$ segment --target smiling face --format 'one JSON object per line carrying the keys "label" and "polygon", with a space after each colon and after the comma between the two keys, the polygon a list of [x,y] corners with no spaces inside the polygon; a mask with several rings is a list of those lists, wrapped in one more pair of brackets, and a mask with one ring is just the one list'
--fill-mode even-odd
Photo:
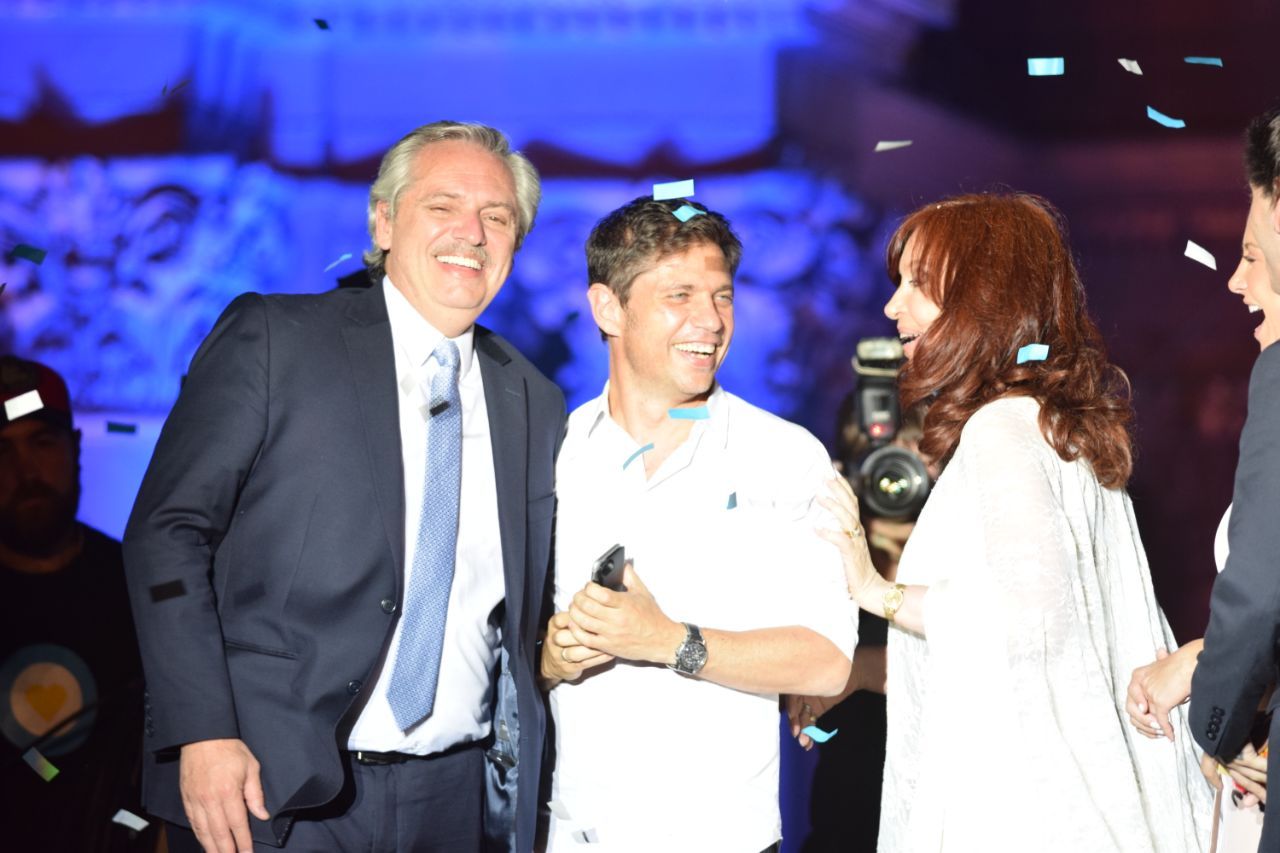
{"label": "smiling face", "polygon": [[426,145],[415,158],[411,182],[397,200],[394,220],[386,203],[377,205],[376,243],[387,252],[385,267],[388,277],[427,321],[451,338],[466,331],[497,294],[511,270],[518,222],[514,181],[508,167],[500,158],[471,141],[451,140]]}
{"label": "smiling face", "polygon": [[1255,228],[1255,219],[1251,213],[1247,223],[1243,240],[1241,261],[1228,282],[1230,292],[1240,295],[1251,313],[1261,314],[1261,323],[1254,329],[1254,336],[1262,350],[1280,338],[1280,297],[1273,289],[1265,256]]}
{"label": "smiling face", "polygon": [[941,313],[941,309],[924,291],[921,286],[920,275],[923,271],[918,268],[918,248],[914,233],[907,241],[902,251],[899,266],[899,285],[884,309],[885,316],[896,323],[905,356],[910,359],[914,352],[917,338],[927,330]]}
{"label": "smiling face", "polygon": [[719,246],[698,242],[682,253],[667,256],[632,281],[625,307],[607,285],[595,282],[588,291],[597,323],[610,339],[610,380],[628,393],[669,408],[706,398],[713,386],[716,372],[727,352],[734,329],[733,282]]}

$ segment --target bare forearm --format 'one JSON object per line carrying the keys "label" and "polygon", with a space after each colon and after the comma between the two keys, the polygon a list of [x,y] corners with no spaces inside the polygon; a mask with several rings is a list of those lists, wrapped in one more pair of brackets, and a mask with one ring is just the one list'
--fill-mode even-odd
{"label": "bare forearm", "polygon": [[758,694],[790,693],[832,697],[844,690],[850,678],[851,662],[830,640],[807,628],[785,627],[736,632],[702,628],[708,652],[708,660],[698,677],[724,686]]}

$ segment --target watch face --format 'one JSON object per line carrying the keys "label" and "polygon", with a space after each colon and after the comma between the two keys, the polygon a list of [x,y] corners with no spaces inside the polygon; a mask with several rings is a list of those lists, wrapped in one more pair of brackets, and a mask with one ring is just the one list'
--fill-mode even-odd
{"label": "watch face", "polygon": [[678,669],[689,674],[697,673],[705,665],[707,658],[707,652],[705,644],[691,640],[686,642],[679,654]]}

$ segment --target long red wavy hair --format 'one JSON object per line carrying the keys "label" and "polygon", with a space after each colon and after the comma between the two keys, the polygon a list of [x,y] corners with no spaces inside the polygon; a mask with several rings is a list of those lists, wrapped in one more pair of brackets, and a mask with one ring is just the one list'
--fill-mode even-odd
{"label": "long red wavy hair", "polygon": [[[1003,396],[1034,396],[1041,404],[1039,422],[1043,435],[1063,460],[1085,459],[1104,488],[1123,488],[1132,472],[1131,409],[1127,376],[1108,361],[1100,333],[1087,312],[1083,287],[1067,243],[1064,218],[1047,200],[1027,193],[961,195],[930,204],[909,215],[891,238],[887,252],[888,273],[896,286],[900,283],[899,265],[908,240],[914,236],[916,284],[942,311],[917,342],[913,357],[899,378],[904,409],[922,400],[931,400],[919,449],[942,467],[952,457],[966,421],[984,404]],[[1034,342],[1050,347],[1046,360],[1017,364],[1018,349]]]}

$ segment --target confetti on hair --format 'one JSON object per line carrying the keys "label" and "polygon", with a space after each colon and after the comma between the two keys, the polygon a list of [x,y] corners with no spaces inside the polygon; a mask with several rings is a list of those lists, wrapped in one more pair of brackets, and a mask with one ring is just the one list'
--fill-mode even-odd
{"label": "confetti on hair", "polygon": [[689,204],[685,204],[672,213],[677,219],[684,223],[697,216],[705,212]]}
{"label": "confetti on hair", "polygon": [[186,594],[185,586],[182,580],[180,579],[168,582],[151,586],[149,590],[151,599],[153,603],[157,603],[182,596]]}
{"label": "confetti on hair", "polygon": [[1147,116],[1154,121],[1168,128],[1180,129],[1185,127],[1186,123],[1184,120],[1173,118],[1164,114],[1148,105],[1147,108]]}
{"label": "confetti on hair", "polygon": [[4,404],[6,420],[13,421],[44,408],[43,402],[38,390],[33,389],[6,400]]}
{"label": "confetti on hair", "polygon": [[1065,72],[1065,61],[1063,57],[1027,58],[1027,72],[1029,76],[1062,76]]}
{"label": "confetti on hair", "polygon": [[692,197],[694,193],[694,179],[653,184],[653,199],[660,201]]}
{"label": "confetti on hair", "polygon": [[1143,74],[1138,62],[1135,60],[1121,58],[1117,60],[1123,69],[1135,75],[1142,76]]}
{"label": "confetti on hair", "polygon": [[20,258],[28,260],[38,265],[41,264],[47,255],[46,250],[37,248],[24,243],[20,243],[12,249],[9,254],[10,259]]}
{"label": "confetti on hair", "polygon": [[348,252],[341,255],[335,260],[329,264],[324,268],[323,272],[328,272],[340,264],[354,256]]}
{"label": "confetti on hair", "polygon": [[137,815],[121,807],[112,818],[112,823],[120,824],[132,830],[140,832],[149,826],[149,822]]}
{"label": "confetti on hair", "polygon": [[61,771],[36,749],[32,747],[23,754],[24,761],[46,782],[52,781]]}
{"label": "confetti on hair", "polygon": [[1219,57],[1193,56],[1184,57],[1184,62],[1188,64],[1223,67],[1223,60]]}
{"label": "confetti on hair", "polygon": [[830,732],[827,732],[815,725],[810,725],[802,728],[801,733],[807,736],[816,743],[825,743],[838,734],[838,729],[834,729]]}
{"label": "confetti on hair", "polygon": [[1188,239],[1184,252],[1184,256],[1200,263],[1207,267],[1216,271],[1216,261],[1213,255],[1201,246]]}
{"label": "confetti on hair", "polygon": [[653,449],[655,445],[651,442],[635,451],[622,465],[622,469],[625,470],[634,461],[645,453]]}
{"label": "confetti on hair", "polygon": [[1034,343],[1023,346],[1017,351],[1017,364],[1034,361],[1044,361],[1048,356],[1050,349],[1048,345],[1038,343]]}
{"label": "confetti on hair", "polygon": [[137,424],[109,421],[105,424],[107,433],[132,434],[136,434],[138,429]]}
{"label": "confetti on hair", "polygon": [[695,407],[675,408],[669,409],[668,414],[670,418],[681,420],[705,420],[710,418],[710,413],[706,405]]}
{"label": "confetti on hair", "polygon": [[914,144],[912,140],[883,140],[876,143],[874,150],[875,153],[900,149]]}

